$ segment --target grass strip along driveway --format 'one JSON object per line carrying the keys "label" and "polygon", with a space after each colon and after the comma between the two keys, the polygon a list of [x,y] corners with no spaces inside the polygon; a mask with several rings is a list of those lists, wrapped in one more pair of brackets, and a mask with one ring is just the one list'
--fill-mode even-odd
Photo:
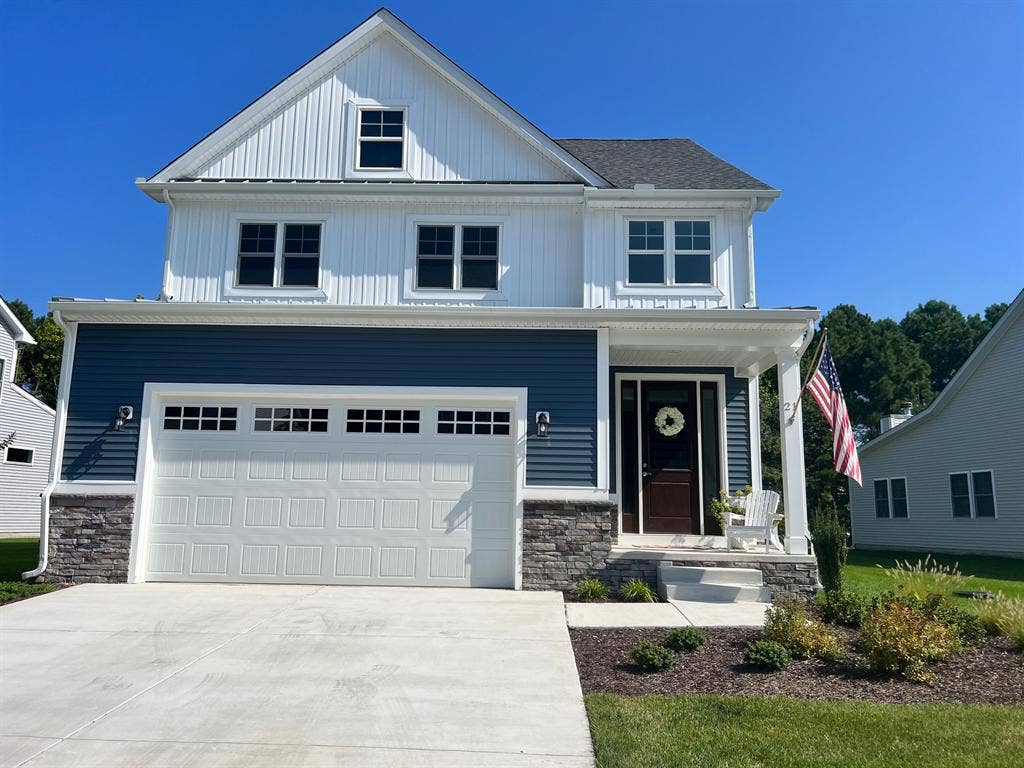
{"label": "grass strip along driveway", "polygon": [[996,768],[1024,765],[1024,709],[1018,707],[957,705],[895,705],[860,702],[828,702],[752,697],[682,696],[627,697],[608,694],[589,694],[586,700],[599,768],[663,768],[679,766],[715,766],[719,768],[889,767],[940,766],[947,768]]}
{"label": "grass strip along driveway", "polygon": [[39,542],[38,538],[0,538],[0,605],[55,590],[56,585],[27,583],[21,581],[21,574],[36,567],[38,563]]}

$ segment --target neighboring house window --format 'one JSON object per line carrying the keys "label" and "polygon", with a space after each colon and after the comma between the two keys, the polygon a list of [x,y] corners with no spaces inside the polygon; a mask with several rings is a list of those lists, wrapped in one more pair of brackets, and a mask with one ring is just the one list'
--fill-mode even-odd
{"label": "neighboring house window", "polygon": [[237,285],[241,287],[295,287],[316,288],[319,284],[321,241],[321,223],[286,223],[281,226],[283,237],[279,237],[279,225],[275,223],[241,223],[239,229]]}
{"label": "neighboring house window", "polygon": [[365,109],[359,109],[359,131],[356,166],[358,170],[401,170],[404,166],[405,111],[400,109]]}
{"label": "neighboring house window", "polygon": [[890,512],[888,490],[888,482],[884,479],[876,479],[874,482],[874,490],[876,517],[881,518],[890,518]]}
{"label": "neighboring house window", "polygon": [[8,463],[31,464],[33,463],[34,450],[9,446],[6,450],[6,460]]}
{"label": "neighboring house window", "polygon": [[[627,262],[627,284],[637,286],[676,286],[713,285],[713,256],[710,220],[629,220],[628,225]],[[671,250],[666,248],[666,234],[671,231]]]}
{"label": "neighboring house window", "polygon": [[467,290],[497,290],[499,254],[499,227],[494,225],[487,226],[467,225],[417,225],[416,244],[416,289]]}
{"label": "neighboring house window", "polygon": [[996,510],[993,473],[989,470],[955,473],[950,474],[950,488],[952,512],[954,517],[996,517]]}
{"label": "neighboring house window", "polygon": [[874,479],[874,489],[876,518],[907,518],[909,514],[909,509],[906,478],[902,478]]}

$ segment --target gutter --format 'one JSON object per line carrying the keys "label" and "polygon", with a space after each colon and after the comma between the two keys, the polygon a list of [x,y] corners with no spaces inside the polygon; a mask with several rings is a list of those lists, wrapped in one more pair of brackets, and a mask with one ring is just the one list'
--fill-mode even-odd
{"label": "gutter", "polygon": [[756,307],[756,294],[755,273],[754,250],[753,215],[756,210],[758,205],[756,196],[752,196],[750,200],[750,210],[747,217],[747,299],[744,307]]}
{"label": "gutter", "polygon": [[170,258],[173,239],[174,221],[176,210],[169,191],[165,188],[163,191],[163,201],[169,206],[163,273],[160,296],[160,300],[170,300],[172,297],[168,295],[167,290],[169,285],[171,269],[170,264]]}
{"label": "gutter", "polygon": [[77,323],[67,323],[58,309],[53,311],[53,320],[64,330],[65,336],[54,424],[54,429],[51,452],[50,481],[41,493],[39,551],[38,565],[35,569],[22,573],[22,580],[33,580],[41,576],[47,569],[48,561],[49,506],[51,496],[59,481],[63,452],[64,434],[67,415],[67,405],[77,337]]}

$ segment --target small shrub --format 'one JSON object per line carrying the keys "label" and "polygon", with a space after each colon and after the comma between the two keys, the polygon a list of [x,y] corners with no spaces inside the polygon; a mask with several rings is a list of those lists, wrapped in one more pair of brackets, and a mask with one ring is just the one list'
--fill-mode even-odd
{"label": "small shrub", "polygon": [[834,500],[826,493],[812,521],[811,532],[820,580],[825,590],[829,592],[841,590],[843,585],[843,568],[848,556],[847,533],[839,519]]}
{"label": "small shrub", "polygon": [[933,560],[930,554],[913,565],[908,561],[898,562],[891,568],[883,569],[885,574],[894,582],[897,591],[911,595],[919,600],[925,600],[929,595],[938,594],[951,599],[954,592],[966,588],[970,577],[964,576],[959,570],[957,564],[950,566],[940,564]]}
{"label": "small shrub", "polygon": [[926,616],[944,625],[955,633],[962,647],[973,647],[978,645],[984,637],[986,633],[985,627],[977,616],[958,607],[948,600],[938,595],[931,595],[925,602],[923,609]]}
{"label": "small shrub", "polygon": [[654,593],[646,582],[638,579],[630,579],[619,589],[619,595],[620,599],[626,602],[646,602],[650,603],[657,602]]}
{"label": "small shrub", "polygon": [[578,583],[572,594],[578,599],[586,601],[592,601],[601,600],[609,597],[609,591],[598,579],[587,579]]}
{"label": "small shrub", "polygon": [[786,647],[777,642],[765,639],[759,639],[748,644],[744,652],[744,662],[748,665],[757,669],[774,671],[786,668],[791,663],[791,656]]}
{"label": "small shrub", "polygon": [[663,643],[664,646],[676,652],[692,652],[707,642],[703,631],[695,627],[684,627],[671,630],[667,635]]}
{"label": "small shrub", "polygon": [[778,601],[767,611],[764,632],[765,639],[777,642],[785,647],[793,657],[808,658],[815,657],[835,660],[843,655],[842,641],[833,633],[829,632],[821,622],[811,616],[809,602],[800,600],[788,599]]}
{"label": "small shrub", "polygon": [[851,627],[859,627],[870,606],[870,601],[858,594],[843,590],[821,592],[818,598],[817,609],[822,620],[828,623]]}
{"label": "small shrub", "polygon": [[931,678],[928,666],[948,657],[958,649],[959,639],[954,631],[940,622],[930,618],[923,612],[898,601],[876,606],[866,618],[861,629],[861,641],[867,657],[868,665],[873,671],[901,676],[913,681],[924,682]]}
{"label": "small shrub", "polygon": [[675,660],[675,655],[673,651],[660,645],[656,645],[645,639],[641,639],[634,647],[631,652],[631,658],[643,672],[660,672],[669,668]]}

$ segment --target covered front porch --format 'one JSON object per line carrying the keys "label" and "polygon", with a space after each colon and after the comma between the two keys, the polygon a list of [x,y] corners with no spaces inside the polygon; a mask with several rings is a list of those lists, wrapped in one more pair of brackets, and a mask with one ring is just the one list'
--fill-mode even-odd
{"label": "covered front porch", "polygon": [[[812,340],[816,309],[730,311],[719,320],[704,315],[698,320],[670,318],[666,323],[633,328],[611,327],[600,335],[606,350],[610,497],[617,506],[616,536],[610,556],[634,571],[638,561],[692,562],[741,568],[743,563],[765,564],[770,572],[778,562],[813,564],[808,534],[801,410],[798,406],[801,386],[799,361]],[[724,535],[720,511],[712,501],[744,489],[761,492],[761,447],[758,375],[775,367],[780,395],[778,415],[781,444],[781,538],[737,541]]]}

